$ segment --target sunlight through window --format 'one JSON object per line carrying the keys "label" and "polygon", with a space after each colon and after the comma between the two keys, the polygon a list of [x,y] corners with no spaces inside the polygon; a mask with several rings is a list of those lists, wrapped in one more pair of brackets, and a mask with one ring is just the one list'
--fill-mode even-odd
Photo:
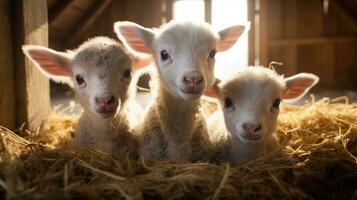
{"label": "sunlight through window", "polygon": [[[212,24],[215,30],[221,30],[235,24],[247,24],[247,0],[212,0]],[[233,72],[239,71],[248,64],[248,38],[246,33],[244,33],[236,44],[232,48],[225,52],[217,54],[216,64],[215,68],[217,77],[222,78],[228,76]]]}
{"label": "sunlight through window", "polygon": [[204,11],[204,1],[202,0],[179,0],[174,3],[173,14],[173,18],[177,20],[185,20],[200,22],[204,21],[204,16],[205,18]]}

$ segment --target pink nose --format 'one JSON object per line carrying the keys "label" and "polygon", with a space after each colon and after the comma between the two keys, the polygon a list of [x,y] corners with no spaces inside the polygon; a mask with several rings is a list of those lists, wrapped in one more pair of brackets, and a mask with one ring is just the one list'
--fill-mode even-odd
{"label": "pink nose", "polygon": [[96,97],[95,100],[96,104],[100,106],[108,106],[113,105],[115,100],[114,96],[113,96],[107,95],[109,96]]}
{"label": "pink nose", "polygon": [[262,127],[261,124],[244,123],[243,123],[242,127],[248,134],[252,134],[252,135],[260,130],[261,130]]}
{"label": "pink nose", "polygon": [[199,85],[203,83],[203,77],[201,73],[197,71],[192,71],[194,72],[190,72],[185,75],[183,81],[186,85],[192,86]]}

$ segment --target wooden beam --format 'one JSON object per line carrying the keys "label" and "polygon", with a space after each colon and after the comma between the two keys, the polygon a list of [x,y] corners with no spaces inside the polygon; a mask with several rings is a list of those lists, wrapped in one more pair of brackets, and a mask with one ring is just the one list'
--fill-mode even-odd
{"label": "wooden beam", "polygon": [[15,85],[16,107],[16,117],[17,127],[21,126],[23,123],[31,130],[37,129],[48,116],[50,109],[49,82],[47,78],[38,70],[30,60],[25,58],[21,48],[23,44],[34,44],[48,46],[48,34],[47,11],[47,0],[41,0],[32,1],[24,0],[17,0],[12,2],[14,14],[13,24],[13,33],[14,41],[13,45],[14,53],[14,65]]}
{"label": "wooden beam", "polygon": [[83,34],[86,31],[92,26],[95,21],[108,7],[112,2],[112,0],[103,0],[99,1],[95,1],[95,2],[91,7],[79,21],[73,30],[68,36],[67,41],[65,46],[68,47],[73,45]]}
{"label": "wooden beam", "polygon": [[57,19],[70,4],[70,3],[74,1],[71,0],[60,0],[56,2],[55,5],[54,4],[52,9],[51,7],[48,14],[49,18],[49,24],[50,24]]}
{"label": "wooden beam", "polygon": [[329,0],[331,9],[334,9],[341,19],[355,32],[357,32],[357,20],[341,6],[340,2],[339,2],[335,0]]}
{"label": "wooden beam", "polygon": [[317,45],[321,44],[340,43],[348,43],[357,42],[357,37],[349,36],[340,36],[338,37],[321,37],[301,38],[294,38],[278,39],[272,40],[269,42],[269,46],[280,46],[295,45],[299,46],[304,45]]}
{"label": "wooden beam", "polygon": [[209,23],[212,23],[212,0],[206,0],[204,1],[205,9],[205,21]]}
{"label": "wooden beam", "polygon": [[8,128],[14,131],[16,122],[15,115],[15,95],[13,67],[12,41],[11,20],[11,0],[2,0],[0,3],[0,14],[1,12],[0,29],[0,83],[0,125]]}

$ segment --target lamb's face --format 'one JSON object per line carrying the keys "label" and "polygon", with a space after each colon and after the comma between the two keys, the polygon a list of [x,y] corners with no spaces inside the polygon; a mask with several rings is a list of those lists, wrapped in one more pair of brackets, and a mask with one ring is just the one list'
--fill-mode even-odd
{"label": "lamb's face", "polygon": [[210,87],[213,83],[214,77],[214,71],[215,55],[217,51],[220,52],[225,51],[231,48],[245,30],[245,26],[236,25],[227,28],[218,32],[214,32],[209,25],[205,23],[179,22],[172,21],[157,29],[151,29],[145,28],[137,24],[130,22],[115,22],[114,29],[118,37],[127,47],[139,52],[153,54],[163,87],[176,96],[186,100],[198,99],[202,95],[206,88]]}
{"label": "lamb's face", "polygon": [[128,89],[131,79],[131,61],[128,55],[125,54],[121,48],[114,44],[115,45],[109,45],[87,48],[77,53],[72,63],[73,74],[72,79],[73,80],[76,93],[78,99],[83,108],[101,118],[107,118],[114,117],[120,109],[122,104],[126,101],[128,94]]}
{"label": "lamb's face", "polygon": [[246,144],[256,144],[261,142],[272,135],[276,127],[279,110],[279,106],[284,90],[285,83],[281,77],[271,77],[263,72],[246,71],[239,75],[234,79],[224,84],[221,89],[222,93],[221,103],[227,129],[232,135],[236,139]]}
{"label": "lamb's face", "polygon": [[163,86],[174,95],[183,99],[190,100],[199,98],[205,89],[213,84],[214,76],[214,70],[215,56],[217,49],[218,35],[214,33],[211,29],[204,24],[193,24],[187,23],[185,24],[176,24],[165,29],[165,28],[160,32],[154,42],[153,49],[161,81],[163,82]]}

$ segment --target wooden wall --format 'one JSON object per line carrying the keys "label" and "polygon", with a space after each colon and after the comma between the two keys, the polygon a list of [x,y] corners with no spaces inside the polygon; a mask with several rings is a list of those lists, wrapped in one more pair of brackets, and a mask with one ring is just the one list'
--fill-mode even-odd
{"label": "wooden wall", "polygon": [[[50,42],[50,47],[60,50],[75,48],[89,38],[96,36],[108,36],[113,38],[117,38],[113,31],[113,23],[120,20],[131,21],[135,22],[147,27],[156,27],[161,25],[162,19],[162,10],[161,6],[162,0],[103,0],[99,2],[106,2],[106,4],[103,3],[97,6],[103,6],[104,10],[99,13],[97,8],[92,13],[96,13],[96,17],[92,18],[91,15],[87,16],[83,15],[78,18],[78,11],[65,11],[66,16],[59,19],[52,24],[49,32]],[[80,1],[77,0],[71,3],[81,5],[81,9],[89,9],[84,12],[91,13],[90,8],[90,5],[84,8]],[[78,21],[70,26],[69,30],[63,30],[61,26],[71,23],[67,20]],[[86,0],[83,2],[89,4],[90,1]],[[60,30],[61,33],[56,33],[56,30]]]}
{"label": "wooden wall", "polygon": [[268,1],[260,0],[260,22],[263,23],[260,27],[260,57],[261,64],[266,65],[271,61],[277,61],[285,63],[283,67],[276,67],[281,72],[290,75],[299,72],[311,72],[320,76],[320,87],[332,89],[332,88],[357,89],[357,35],[355,26],[357,23],[357,19],[352,17],[338,2],[333,0],[325,1],[325,9],[323,0],[270,0]]}

